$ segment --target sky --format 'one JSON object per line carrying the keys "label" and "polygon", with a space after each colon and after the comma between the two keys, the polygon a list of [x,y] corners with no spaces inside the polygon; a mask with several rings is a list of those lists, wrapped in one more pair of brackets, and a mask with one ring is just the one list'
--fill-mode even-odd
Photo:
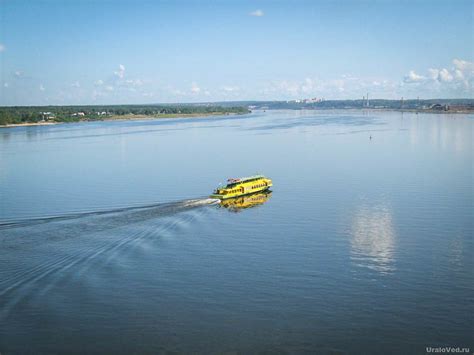
{"label": "sky", "polygon": [[293,1],[235,1],[231,0],[209,1],[82,1],[74,0],[46,1],[0,0],[0,105],[55,105],[167,103],[254,100],[289,100],[301,98],[358,99],[369,93],[369,98],[474,98],[474,2],[461,0]]}

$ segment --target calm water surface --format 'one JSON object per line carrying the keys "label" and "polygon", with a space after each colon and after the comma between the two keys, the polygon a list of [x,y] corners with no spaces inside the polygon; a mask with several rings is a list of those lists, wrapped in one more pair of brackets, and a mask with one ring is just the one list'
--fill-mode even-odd
{"label": "calm water surface", "polygon": [[[474,347],[473,148],[474,116],[350,111],[269,111],[246,115],[195,119],[85,123],[38,127],[0,129],[0,350],[2,354],[45,353],[342,353],[386,353],[423,354],[426,346]],[[274,179],[273,193],[223,207],[206,197],[225,178],[250,175],[261,172]]]}

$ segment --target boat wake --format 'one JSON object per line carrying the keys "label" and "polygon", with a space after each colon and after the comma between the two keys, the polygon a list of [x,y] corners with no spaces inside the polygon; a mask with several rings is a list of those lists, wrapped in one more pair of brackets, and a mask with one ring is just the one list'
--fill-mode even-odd
{"label": "boat wake", "polygon": [[0,266],[0,323],[6,324],[10,316],[21,310],[21,306],[26,304],[33,305],[48,301],[55,293],[61,285],[68,284],[71,290],[79,283],[86,282],[92,284],[106,275],[100,272],[106,269],[121,270],[128,261],[132,263],[146,255],[155,255],[162,251],[159,247],[165,238],[174,238],[180,235],[210,210],[204,207],[220,203],[218,199],[200,198],[174,202],[99,211],[95,211],[13,221],[0,224]]}
{"label": "boat wake", "polygon": [[118,219],[123,218],[126,214],[128,223],[138,222],[156,217],[172,214],[191,209],[208,205],[218,204],[221,200],[210,198],[201,198],[197,199],[193,199],[164,203],[118,208],[106,210],[90,211],[75,213],[70,213],[58,215],[41,217],[37,217],[18,220],[14,220],[0,221],[0,230],[13,228],[33,226],[33,225],[78,219],[89,217],[94,217],[107,216]]}

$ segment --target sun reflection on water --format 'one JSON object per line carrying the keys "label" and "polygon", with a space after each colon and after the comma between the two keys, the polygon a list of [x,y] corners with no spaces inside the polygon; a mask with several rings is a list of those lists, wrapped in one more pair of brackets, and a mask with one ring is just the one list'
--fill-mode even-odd
{"label": "sun reflection on water", "polygon": [[394,256],[396,237],[393,225],[393,219],[390,209],[384,206],[375,206],[373,207],[363,207],[357,210],[352,221],[351,256],[351,260],[355,262],[357,266],[371,269],[383,274],[391,272],[395,270],[394,261]]}

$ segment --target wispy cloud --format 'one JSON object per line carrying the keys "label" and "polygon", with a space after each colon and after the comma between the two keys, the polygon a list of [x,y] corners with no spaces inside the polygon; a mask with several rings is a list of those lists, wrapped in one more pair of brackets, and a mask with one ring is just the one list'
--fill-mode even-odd
{"label": "wispy cloud", "polygon": [[125,74],[125,66],[122,64],[120,64],[118,70],[114,72],[114,75],[121,79],[123,79]]}
{"label": "wispy cloud", "polygon": [[196,84],[198,83],[193,82],[191,86],[191,92],[194,94],[199,94],[201,92],[201,88]]}
{"label": "wispy cloud", "polygon": [[0,52],[2,52],[6,50],[6,48],[4,44],[0,43]]}
{"label": "wispy cloud", "polygon": [[259,94],[266,99],[306,99],[310,98],[351,99],[361,97],[367,92],[371,92],[382,97],[393,97],[397,88],[397,83],[381,78],[360,78],[350,75],[343,75],[339,77],[324,79],[316,77],[307,77],[302,80],[287,80],[273,81],[265,84]]}
{"label": "wispy cloud", "polygon": [[236,92],[240,90],[240,88],[236,86],[223,86],[222,89],[223,91],[228,92]]}
{"label": "wispy cloud", "polygon": [[40,84],[39,86],[39,90],[43,92],[44,90],[45,92],[45,86],[44,88],[43,84]]}
{"label": "wispy cloud", "polygon": [[146,84],[150,82],[147,80],[128,78],[126,80],[126,69],[124,65],[120,64],[117,70],[113,71],[111,75],[104,79],[100,79],[96,80],[93,84],[95,88],[92,95],[94,100],[104,97],[107,97],[113,92],[115,96],[123,94],[124,91],[128,91],[127,95],[131,93],[136,93],[141,95],[147,88],[145,88]]}
{"label": "wispy cloud", "polygon": [[138,79],[133,79],[135,80],[130,79],[129,80],[125,80],[123,84],[126,86],[130,86],[134,87],[141,86],[144,84],[142,80]]}
{"label": "wispy cloud", "polygon": [[262,10],[258,9],[249,13],[250,16],[260,17],[264,16],[264,12]]}
{"label": "wispy cloud", "polygon": [[72,82],[71,87],[77,88],[80,88],[80,83],[77,81],[73,83]]}

